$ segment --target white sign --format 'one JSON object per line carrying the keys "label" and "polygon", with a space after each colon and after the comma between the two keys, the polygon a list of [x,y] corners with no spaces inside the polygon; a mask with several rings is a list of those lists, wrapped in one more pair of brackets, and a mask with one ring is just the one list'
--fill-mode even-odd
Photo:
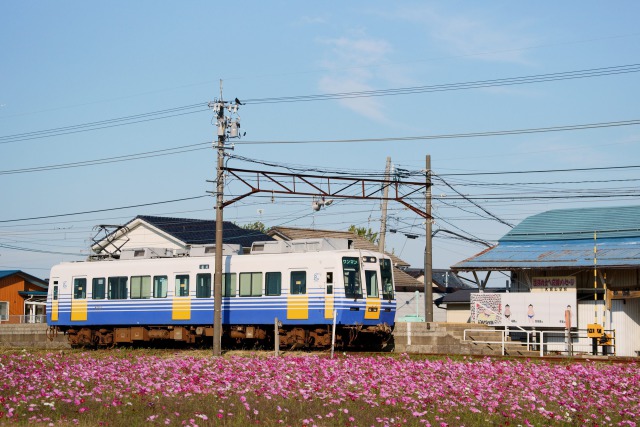
{"label": "white sign", "polygon": [[519,293],[480,293],[471,295],[471,316],[472,322],[496,326],[544,327],[569,328],[577,326],[577,301],[575,292],[559,293],[517,292]]}

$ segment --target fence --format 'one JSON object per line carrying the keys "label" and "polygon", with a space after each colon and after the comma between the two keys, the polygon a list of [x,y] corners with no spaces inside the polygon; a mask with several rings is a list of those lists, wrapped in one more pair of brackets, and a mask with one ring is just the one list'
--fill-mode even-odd
{"label": "fence", "polygon": [[46,323],[46,315],[10,315],[7,320],[1,320],[0,324],[14,324],[35,323]]}
{"label": "fence", "polygon": [[[580,355],[616,355],[615,330],[604,330],[608,340],[604,342],[597,339],[594,345],[594,339],[587,337],[587,329],[580,329],[569,332],[565,331],[555,331],[523,330],[515,332],[506,329],[502,330],[494,330],[494,333],[500,332],[500,340],[480,340],[473,337],[473,343],[484,344],[500,344],[502,348],[502,355],[505,355],[505,346],[526,346],[527,350],[539,351],[540,357],[547,355],[563,355],[567,356]],[[487,329],[464,329],[463,340],[468,341],[472,333],[486,333]],[[597,348],[601,348],[600,353]]]}

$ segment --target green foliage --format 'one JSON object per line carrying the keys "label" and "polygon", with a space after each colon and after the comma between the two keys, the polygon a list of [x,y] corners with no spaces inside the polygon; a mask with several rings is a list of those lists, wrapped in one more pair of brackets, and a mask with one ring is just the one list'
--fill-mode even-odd
{"label": "green foliage", "polygon": [[363,237],[375,244],[377,244],[378,240],[378,233],[376,232],[377,233],[372,232],[371,228],[359,227],[354,226],[356,225],[351,225],[348,230],[348,231],[353,233],[361,237]]}
{"label": "green foliage", "polygon": [[251,223],[240,226],[245,229],[259,231],[263,233],[267,233],[268,232],[270,228],[265,226],[265,224],[259,221],[258,221]]}

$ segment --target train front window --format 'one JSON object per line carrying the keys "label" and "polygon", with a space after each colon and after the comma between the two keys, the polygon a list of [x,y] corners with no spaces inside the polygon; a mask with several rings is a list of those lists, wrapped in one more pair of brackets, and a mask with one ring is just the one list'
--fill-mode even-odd
{"label": "train front window", "polygon": [[151,276],[131,276],[131,299],[149,299],[151,296]]}
{"label": "train front window", "polygon": [[211,298],[211,273],[203,273],[201,274],[197,274],[196,279],[196,298]]}
{"label": "train front window", "polygon": [[[53,288],[53,300],[56,301],[58,300],[58,285],[56,284]],[[57,283],[56,281],[55,283]]]}
{"label": "train front window", "polygon": [[184,297],[189,296],[189,275],[176,275],[175,280],[175,295],[180,297]]}
{"label": "train front window", "polygon": [[290,282],[290,294],[294,295],[297,294],[306,294],[306,271],[292,271],[290,277],[291,281]]}
{"label": "train front window", "polygon": [[362,298],[362,292],[360,276],[360,265],[358,257],[343,257],[342,260],[345,291],[345,297],[357,299],[358,298]]}
{"label": "train front window", "polygon": [[108,298],[113,300],[122,299],[127,299],[127,289],[128,277],[108,277],[108,285],[109,289],[108,294]]}
{"label": "train front window", "polygon": [[105,278],[93,278],[92,281],[92,299],[105,299],[106,297],[106,285]]}
{"label": "train front window", "polygon": [[153,287],[153,298],[166,298],[168,289],[168,280],[167,276],[154,276]]}
{"label": "train front window", "polygon": [[377,273],[376,271],[369,270],[365,270],[365,277],[367,293],[367,297],[371,297],[375,298],[379,297]]}
{"label": "train front window", "polygon": [[384,299],[391,300],[394,298],[394,290],[392,274],[392,269],[391,260],[387,259],[380,259],[380,265],[382,288],[382,295]]}
{"label": "train front window", "polygon": [[86,289],[87,279],[85,278],[74,278],[74,290],[73,299],[86,299]]}

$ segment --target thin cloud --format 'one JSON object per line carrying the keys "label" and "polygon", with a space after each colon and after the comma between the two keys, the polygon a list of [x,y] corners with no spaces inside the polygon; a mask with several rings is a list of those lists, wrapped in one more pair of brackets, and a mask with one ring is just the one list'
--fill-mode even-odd
{"label": "thin cloud", "polygon": [[508,25],[479,15],[447,14],[441,13],[432,8],[406,8],[397,12],[395,16],[406,21],[424,25],[429,37],[453,55],[470,56],[476,57],[478,60],[524,64],[529,64],[530,60],[526,58],[523,46],[537,45],[540,41],[522,32],[521,23],[513,22]]}
{"label": "thin cloud", "polygon": [[[398,76],[399,72],[391,72],[388,58],[393,50],[391,45],[384,40],[368,37],[362,34],[351,37],[343,37],[318,41],[327,48],[322,63],[323,68],[327,70],[328,74],[320,78],[319,83],[320,90],[327,93],[366,91],[381,87],[393,87],[395,82],[391,80],[391,76]],[[338,100],[341,105],[367,118],[381,122],[389,122],[383,113],[384,109],[382,104],[377,98],[355,98]]]}

